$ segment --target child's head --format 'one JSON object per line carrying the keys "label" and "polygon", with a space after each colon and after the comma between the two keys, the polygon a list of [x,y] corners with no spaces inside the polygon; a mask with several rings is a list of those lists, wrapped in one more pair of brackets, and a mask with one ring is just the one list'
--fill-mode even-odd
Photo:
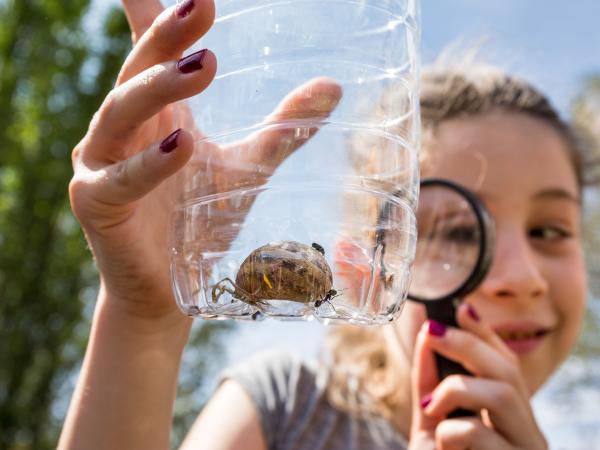
{"label": "child's head", "polygon": [[[422,147],[421,176],[447,178],[469,188],[481,198],[491,213],[497,228],[495,255],[489,274],[480,286],[466,299],[519,356],[526,381],[532,393],[540,387],[568,354],[576,341],[584,310],[586,286],[581,237],[581,193],[584,181],[581,151],[568,126],[562,122],[545,97],[529,85],[490,67],[477,65],[458,68],[435,68],[424,74],[421,98],[423,136]],[[361,330],[347,327],[332,331],[332,353],[339,370],[334,375],[333,399],[343,399],[342,390],[335,388],[335,383],[341,383],[348,369],[356,372],[362,386],[378,386],[370,393],[378,408],[389,409],[408,396],[408,370],[416,334],[425,319],[424,307],[408,302],[399,321],[385,330]],[[536,335],[540,339],[532,340],[526,337]]]}

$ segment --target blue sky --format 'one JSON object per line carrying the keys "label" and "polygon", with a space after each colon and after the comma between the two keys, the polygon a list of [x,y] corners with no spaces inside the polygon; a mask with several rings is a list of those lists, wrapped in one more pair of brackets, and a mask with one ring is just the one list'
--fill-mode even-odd
{"label": "blue sky", "polygon": [[594,72],[600,73],[600,3],[596,0],[573,0],[569,2],[554,0],[422,0],[422,45],[424,62],[429,61],[450,42],[459,40],[468,43],[484,37],[488,39],[484,52],[493,54],[492,61],[511,71],[526,77],[544,90],[564,113],[567,109],[570,99],[576,91],[580,79],[586,74]]}
{"label": "blue sky", "polygon": [[[568,2],[553,0],[422,0],[422,46],[423,62],[429,62],[443,49],[451,43],[460,42],[467,46],[486,38],[482,53],[492,62],[511,72],[524,76],[546,92],[563,113],[567,113],[570,100],[575,93],[582,77],[593,72],[600,73],[600,2],[596,0],[572,0]],[[111,5],[119,4],[119,0],[94,0],[93,15]],[[175,4],[175,0],[162,1],[167,5]]]}

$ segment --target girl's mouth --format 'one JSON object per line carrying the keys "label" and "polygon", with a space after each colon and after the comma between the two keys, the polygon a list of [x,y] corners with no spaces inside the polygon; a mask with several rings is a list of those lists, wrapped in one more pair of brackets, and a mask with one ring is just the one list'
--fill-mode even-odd
{"label": "girl's mouth", "polygon": [[536,328],[527,330],[521,329],[513,329],[505,328],[505,329],[495,331],[498,335],[513,352],[519,355],[524,355],[533,351],[539,347],[550,330],[547,328]]}
{"label": "girl's mouth", "polygon": [[537,338],[541,337],[549,331],[542,329],[534,331],[498,331],[497,334],[505,341],[520,340]]}

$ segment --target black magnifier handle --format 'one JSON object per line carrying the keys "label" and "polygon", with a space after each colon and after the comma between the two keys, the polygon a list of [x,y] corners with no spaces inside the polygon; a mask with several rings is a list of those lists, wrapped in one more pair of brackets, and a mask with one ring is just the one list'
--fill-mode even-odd
{"label": "black magnifier handle", "polygon": [[[456,308],[460,303],[456,300],[451,301],[443,301],[441,302],[433,301],[425,303],[428,318],[452,327],[458,327],[455,317]],[[456,374],[473,375],[468,371],[460,364],[437,353],[434,353],[438,374],[440,381],[452,374]],[[467,417],[477,416],[475,412],[465,409],[459,408],[448,414],[448,418]]]}

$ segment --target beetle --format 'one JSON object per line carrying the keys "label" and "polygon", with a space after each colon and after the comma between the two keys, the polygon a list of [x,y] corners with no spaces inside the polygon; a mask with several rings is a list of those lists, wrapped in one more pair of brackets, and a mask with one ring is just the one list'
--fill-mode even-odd
{"label": "beetle", "polygon": [[229,293],[235,298],[249,304],[263,304],[265,300],[285,300],[306,303],[314,302],[315,307],[319,307],[340,294],[333,288],[332,272],[324,256],[324,250],[322,246],[316,243],[308,245],[294,241],[282,241],[269,243],[254,250],[241,264],[234,281],[228,277],[224,278],[214,285],[212,289],[212,300],[215,304],[225,292]]}

